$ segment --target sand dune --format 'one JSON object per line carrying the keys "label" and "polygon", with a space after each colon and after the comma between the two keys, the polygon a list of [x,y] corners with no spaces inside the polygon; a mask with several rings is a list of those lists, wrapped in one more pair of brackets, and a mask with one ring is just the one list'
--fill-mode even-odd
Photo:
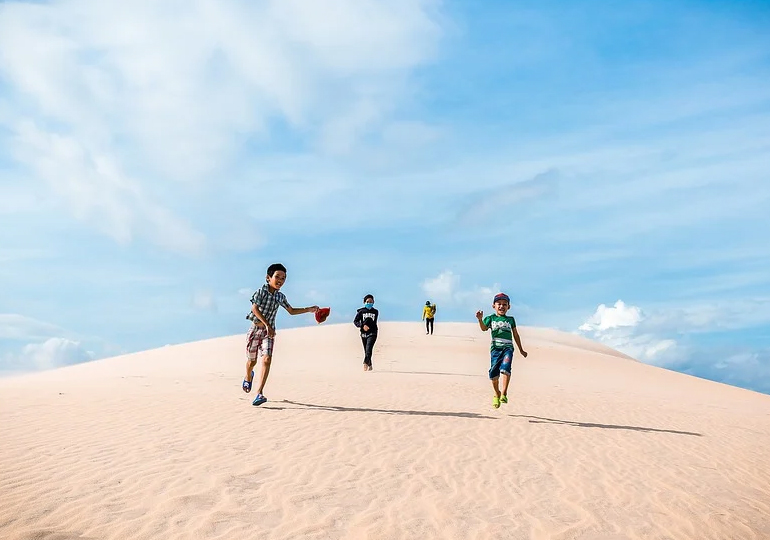
{"label": "sand dune", "polygon": [[352,325],[330,325],[279,331],[273,368],[266,392],[270,402],[256,409],[241,388],[244,339],[241,335],[176,346],[45,372],[0,380],[0,539],[290,539],[392,539],[399,538],[616,540],[625,539],[770,539],[770,397],[648,366],[587,340],[551,330],[531,328],[520,329],[529,358],[515,357],[510,403],[493,410],[487,372],[489,336],[470,324],[437,324],[435,336],[424,336],[419,324],[383,323],[371,373],[362,372],[360,343]]}

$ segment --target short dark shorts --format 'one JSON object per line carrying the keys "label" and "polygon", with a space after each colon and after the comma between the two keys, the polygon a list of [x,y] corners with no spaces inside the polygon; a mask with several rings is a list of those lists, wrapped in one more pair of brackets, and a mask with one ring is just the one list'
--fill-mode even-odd
{"label": "short dark shorts", "polygon": [[511,367],[513,356],[513,348],[505,348],[503,349],[491,349],[491,366],[489,372],[489,379],[495,379],[499,377],[502,372],[510,377],[511,371]]}

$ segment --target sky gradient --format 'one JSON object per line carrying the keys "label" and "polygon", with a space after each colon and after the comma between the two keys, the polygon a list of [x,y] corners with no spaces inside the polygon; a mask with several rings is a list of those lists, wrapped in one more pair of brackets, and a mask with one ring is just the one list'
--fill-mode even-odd
{"label": "sky gradient", "polygon": [[[763,2],[645,2],[564,4],[555,2],[326,1],[113,2],[0,2],[0,373],[38,369],[245,331],[249,299],[271,262],[283,262],[289,269],[285,293],[293,305],[331,305],[331,322],[349,322],[365,293],[374,293],[382,320],[419,320],[426,298],[438,303],[437,321],[473,321],[476,309],[489,310],[492,296],[501,289],[511,296],[517,323],[578,332],[653,364],[770,394],[770,82],[770,6]],[[312,317],[281,314],[278,329],[314,323]]]}

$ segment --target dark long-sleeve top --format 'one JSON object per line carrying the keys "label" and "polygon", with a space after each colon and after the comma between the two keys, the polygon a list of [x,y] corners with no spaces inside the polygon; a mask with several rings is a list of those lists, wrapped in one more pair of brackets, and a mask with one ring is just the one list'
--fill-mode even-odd
{"label": "dark long-sleeve top", "polygon": [[[378,331],[377,325],[379,312],[376,308],[370,308],[362,307],[357,310],[354,320],[354,325],[360,329],[361,335],[363,337],[368,337],[372,335],[376,335]],[[370,330],[364,331],[363,326],[367,326]]]}

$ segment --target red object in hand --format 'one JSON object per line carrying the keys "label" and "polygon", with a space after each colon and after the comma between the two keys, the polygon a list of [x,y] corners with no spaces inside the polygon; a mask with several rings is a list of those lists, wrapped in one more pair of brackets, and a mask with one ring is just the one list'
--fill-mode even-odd
{"label": "red object in hand", "polygon": [[329,306],[324,308],[319,308],[315,313],[315,318],[318,324],[322,323],[327,319],[330,314],[330,310]]}

